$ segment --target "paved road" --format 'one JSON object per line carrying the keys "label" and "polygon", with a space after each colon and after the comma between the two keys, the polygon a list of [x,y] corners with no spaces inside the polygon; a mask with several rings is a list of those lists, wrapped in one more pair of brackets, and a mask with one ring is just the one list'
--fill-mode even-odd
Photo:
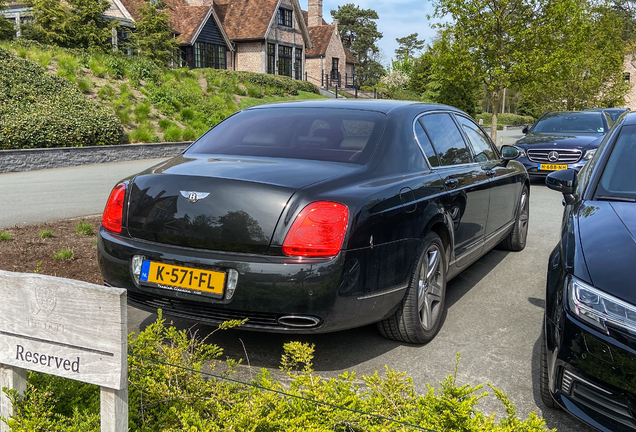
{"label": "paved road", "polygon": [[[517,407],[519,416],[526,417],[533,410],[544,416],[548,427],[564,432],[589,432],[593,431],[562,412],[544,408],[539,398],[538,383],[539,340],[544,303],[545,276],[548,255],[557,242],[562,212],[561,196],[538,182],[531,186],[530,230],[526,249],[519,253],[492,251],[448,284],[447,309],[442,327],[436,338],[426,346],[415,346],[393,342],[382,338],[373,326],[325,335],[292,336],[235,331],[216,333],[209,339],[224,348],[227,356],[243,359],[257,373],[261,367],[277,369],[284,343],[293,339],[316,344],[315,370],[321,374],[332,376],[344,370],[355,370],[360,374],[370,374],[387,366],[396,370],[409,372],[418,391],[426,392],[426,382],[435,385],[453,371],[456,352],[462,355],[458,377],[458,383],[483,384],[491,383],[506,392]],[[117,180],[155,164],[157,160],[42,171],[30,173],[0,174],[0,193],[4,198],[0,219],[0,228],[18,223],[30,223],[100,213],[110,190]],[[154,320],[156,316],[129,307],[129,329],[134,332]],[[480,404],[482,411],[503,413],[500,404],[490,396]],[[511,144],[522,135],[518,131],[500,132],[505,144]],[[175,320],[177,327],[191,327],[191,322]],[[211,327],[199,326],[202,335],[211,332]]]}
{"label": "paved road", "polygon": [[0,194],[2,201],[0,208],[0,229],[18,225],[23,225],[102,213],[112,187],[121,179],[158,163],[164,159],[148,160],[101,164],[67,168],[51,169],[38,171],[0,174]]}

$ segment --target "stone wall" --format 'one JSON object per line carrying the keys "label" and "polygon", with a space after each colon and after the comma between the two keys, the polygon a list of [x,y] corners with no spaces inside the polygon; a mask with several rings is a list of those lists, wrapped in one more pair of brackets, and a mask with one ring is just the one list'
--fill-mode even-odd
{"label": "stone wall", "polygon": [[0,150],[0,173],[27,171],[113,162],[160,158],[168,158],[178,155],[192,143],[189,142],[181,142],[177,143],[135,144],[108,146],[81,147],[11,150]]}

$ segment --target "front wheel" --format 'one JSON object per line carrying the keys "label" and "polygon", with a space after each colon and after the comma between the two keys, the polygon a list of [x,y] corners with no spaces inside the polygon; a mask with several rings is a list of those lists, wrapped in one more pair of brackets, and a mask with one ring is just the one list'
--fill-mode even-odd
{"label": "front wheel", "polygon": [[402,342],[423,344],[433,339],[439,328],[443,314],[446,290],[446,259],[445,248],[439,236],[433,232],[429,232],[425,237],[418,251],[419,257],[412,272],[410,283],[405,297],[394,315],[378,323],[379,330],[384,337]]}
{"label": "front wheel", "polygon": [[521,251],[525,248],[526,244],[528,230],[529,216],[529,194],[528,188],[525,184],[522,189],[516,217],[514,225],[510,233],[499,245],[500,249],[512,251]]}

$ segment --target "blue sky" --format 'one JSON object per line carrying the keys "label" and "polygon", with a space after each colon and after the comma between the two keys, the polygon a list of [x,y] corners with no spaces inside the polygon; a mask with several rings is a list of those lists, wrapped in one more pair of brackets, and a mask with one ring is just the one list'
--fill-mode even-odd
{"label": "blue sky", "polygon": [[[350,0],[323,0],[323,17],[329,23],[333,22],[330,11],[348,3],[353,3],[363,9],[374,9],[380,17],[377,21],[379,31],[383,33],[383,38],[377,43],[384,55],[383,63],[387,64],[395,55],[394,51],[398,45],[395,39],[417,32],[420,39],[425,39],[426,43],[430,43],[436,32],[431,27],[426,15],[434,13],[431,2],[427,0]],[[301,7],[307,11],[307,0],[300,0]]]}

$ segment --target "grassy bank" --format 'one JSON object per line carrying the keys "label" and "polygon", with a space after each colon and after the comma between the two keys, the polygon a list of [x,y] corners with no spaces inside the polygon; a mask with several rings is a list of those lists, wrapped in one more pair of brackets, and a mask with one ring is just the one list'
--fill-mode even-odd
{"label": "grassy bank", "polygon": [[[14,56],[13,63],[27,60],[24,64],[34,71],[42,71],[42,77],[53,79],[65,87],[76,89],[75,100],[83,99],[86,105],[116,115],[124,131],[119,142],[162,142],[194,140],[210,128],[239,109],[256,104],[279,101],[322,98],[313,84],[284,77],[272,75],[209,69],[171,69],[161,68],[142,58],[124,56],[116,53],[108,54],[46,46],[27,41],[3,42],[0,47]],[[67,96],[52,88],[39,90],[39,98],[50,100],[64,100]],[[13,93],[19,99],[24,76],[8,75],[7,80],[12,82]],[[3,120],[15,122],[20,110],[0,113],[0,134],[3,127]],[[32,103],[28,100],[19,100],[18,105],[24,108]],[[64,145],[88,145],[84,143],[72,142]],[[5,141],[12,139],[9,135]]]}

